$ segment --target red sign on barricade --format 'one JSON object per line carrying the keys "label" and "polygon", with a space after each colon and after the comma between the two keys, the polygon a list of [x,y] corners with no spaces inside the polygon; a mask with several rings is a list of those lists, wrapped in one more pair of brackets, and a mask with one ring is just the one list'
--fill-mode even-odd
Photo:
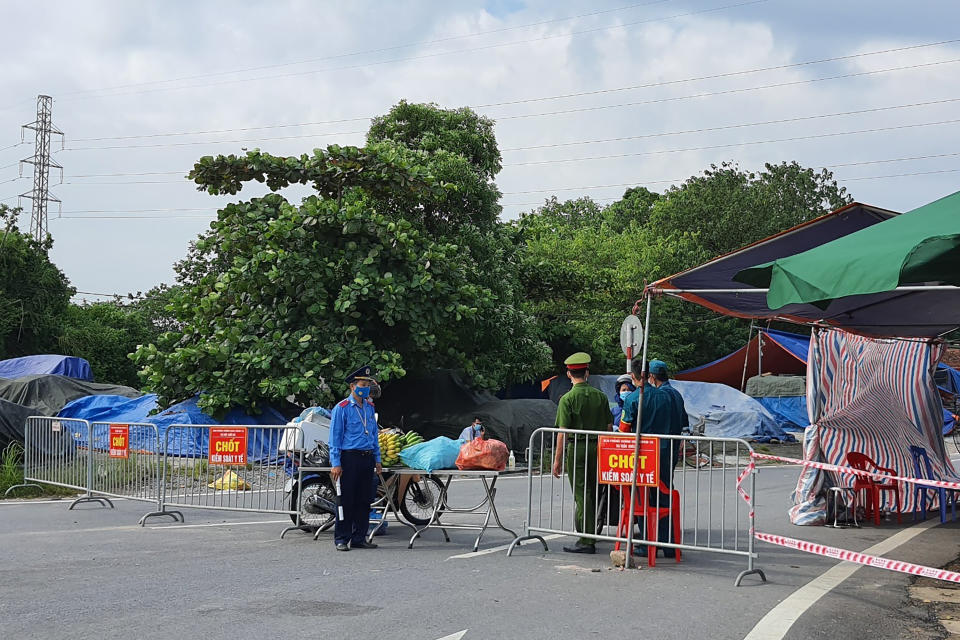
{"label": "red sign on barricade", "polygon": [[[634,467],[633,456],[635,436],[631,434],[622,435],[598,435],[598,482],[602,484],[629,484]],[[659,481],[659,438],[651,436],[641,436],[637,482],[638,486],[657,486]]]}
{"label": "red sign on barricade", "polygon": [[208,461],[212,465],[247,465],[247,429],[240,427],[210,427]]}
{"label": "red sign on barricade", "polygon": [[129,425],[123,424],[111,424],[109,427],[109,457],[116,458],[123,458],[125,459],[129,457]]}

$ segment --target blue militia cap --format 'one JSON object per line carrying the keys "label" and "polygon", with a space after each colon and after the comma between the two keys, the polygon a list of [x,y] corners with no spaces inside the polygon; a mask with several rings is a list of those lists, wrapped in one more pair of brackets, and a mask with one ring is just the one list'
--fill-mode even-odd
{"label": "blue militia cap", "polygon": [[345,379],[345,382],[349,384],[361,380],[365,380],[373,382],[376,382],[373,373],[372,367],[370,365],[366,365],[349,374]]}
{"label": "blue militia cap", "polygon": [[663,360],[654,359],[649,362],[648,368],[648,372],[652,374],[661,375],[668,375],[668,369],[667,365]]}

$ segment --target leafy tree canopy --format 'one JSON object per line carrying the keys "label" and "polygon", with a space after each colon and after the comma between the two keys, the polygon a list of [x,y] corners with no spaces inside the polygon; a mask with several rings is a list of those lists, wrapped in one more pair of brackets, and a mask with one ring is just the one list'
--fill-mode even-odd
{"label": "leafy tree canopy", "polygon": [[[431,135],[428,130],[463,116],[443,114],[421,125],[419,135],[370,142],[365,148],[332,146],[298,158],[275,157],[261,152],[201,159],[189,176],[210,193],[237,193],[246,181],[257,180],[276,190],[293,183],[310,184],[317,193],[294,205],[277,193],[226,206],[177,268],[180,290],[171,297],[171,307],[183,329],[169,332],[135,353],[145,383],[167,403],[202,391],[201,406],[216,412],[235,405],[253,408],[289,397],[301,404],[328,403],[345,393],[342,378],[360,364],[371,362],[385,379],[441,367],[462,368],[479,387],[496,387],[517,379],[530,379],[546,366],[548,353],[531,318],[521,311],[515,242],[509,230],[488,224],[482,216],[491,213],[482,193],[493,187],[484,173],[496,169],[487,159],[462,155],[463,136]],[[379,122],[385,131],[398,132],[390,114]],[[407,144],[428,144],[428,149],[412,148]],[[483,126],[472,132],[484,136]]]}
{"label": "leafy tree canopy", "polygon": [[64,314],[75,291],[64,274],[47,257],[53,242],[49,236],[40,243],[31,236],[18,231],[16,221],[21,209],[0,205],[0,224],[3,228],[0,244],[0,346],[2,359],[34,354],[51,353],[56,351]]}
{"label": "leafy tree canopy", "polygon": [[[558,365],[571,351],[586,350],[600,363],[594,370],[617,371],[624,365],[618,339],[620,322],[631,311],[646,282],[668,276],[845,205],[851,200],[829,173],[800,167],[797,163],[767,164],[762,172],[746,172],[733,163],[723,163],[659,195],[639,186],[626,191],[623,198],[603,208],[588,197],[560,202],[555,197],[514,223],[524,242],[522,270],[528,310],[537,317],[541,334],[551,347],[554,363]],[[655,301],[650,352],[679,369],[708,362],[743,344],[747,338],[744,322],[722,317],[693,304],[665,299]]]}

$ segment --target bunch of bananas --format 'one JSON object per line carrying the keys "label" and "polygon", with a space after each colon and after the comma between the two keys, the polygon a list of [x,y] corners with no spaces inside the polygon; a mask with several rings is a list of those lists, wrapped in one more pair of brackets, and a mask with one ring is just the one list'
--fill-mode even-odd
{"label": "bunch of bananas", "polygon": [[402,434],[397,430],[392,429],[388,430],[381,430],[378,436],[381,455],[381,464],[386,467],[396,466],[400,463],[399,454],[402,450],[410,446],[424,442],[424,438],[418,433],[411,431]]}
{"label": "bunch of bananas", "polygon": [[400,437],[398,433],[391,431],[381,431],[378,436],[381,455],[381,462],[383,466],[388,467],[397,465],[399,461],[399,453],[402,448]]}
{"label": "bunch of bananas", "polygon": [[413,431],[407,431],[401,438],[401,450],[414,445],[424,442],[424,438],[419,434]]}

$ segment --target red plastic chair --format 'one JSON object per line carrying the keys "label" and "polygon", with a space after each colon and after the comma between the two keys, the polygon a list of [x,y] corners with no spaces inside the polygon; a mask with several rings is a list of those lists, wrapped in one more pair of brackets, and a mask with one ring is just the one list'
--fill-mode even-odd
{"label": "red plastic chair", "polygon": [[[894,492],[898,524],[902,522],[900,488],[898,480],[880,481],[873,478],[855,476],[853,487],[856,494],[866,490],[865,515],[868,520],[873,515],[875,525],[880,526],[880,492]],[[859,470],[873,472],[879,472],[896,475],[896,470],[889,468],[881,467],[865,454],[851,451],[847,453],[846,458],[847,465]]]}
{"label": "red plastic chair", "polygon": [[[669,516],[672,520],[672,528],[677,544],[682,543],[682,531],[680,521],[680,493],[676,490],[670,490],[660,481],[658,486],[660,494],[670,494],[670,507],[656,506],[656,502],[649,504],[649,487],[637,486],[636,497],[632,511],[628,506],[630,495],[630,485],[623,485],[619,486],[622,496],[622,507],[617,533],[617,537],[626,537],[628,530],[636,516],[643,516],[647,529],[646,540],[657,540],[659,520]],[[657,544],[647,543],[648,565],[653,568],[656,564]],[[676,548],[676,562],[681,562],[681,550]],[[616,551],[621,549],[621,542],[618,541],[615,546]]]}

